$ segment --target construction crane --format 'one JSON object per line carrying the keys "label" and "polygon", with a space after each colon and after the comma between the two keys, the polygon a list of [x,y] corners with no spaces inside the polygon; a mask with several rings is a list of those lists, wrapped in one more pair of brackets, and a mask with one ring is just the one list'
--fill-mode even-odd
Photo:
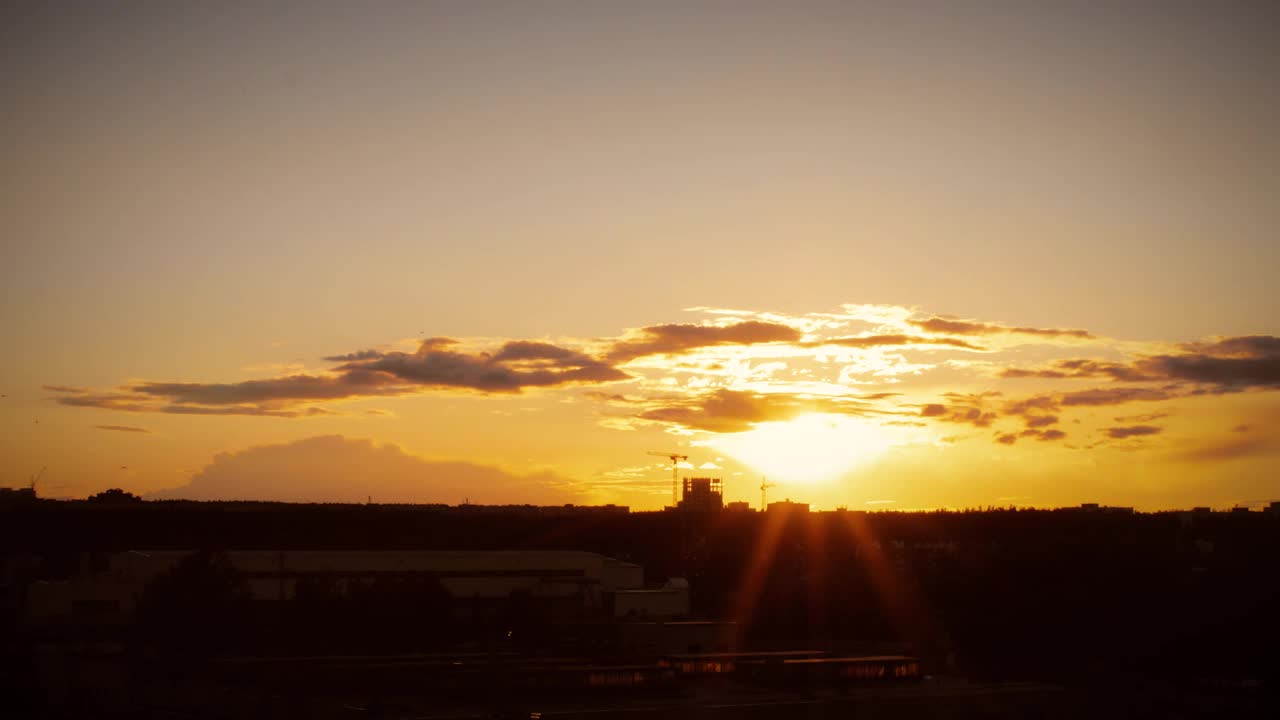
{"label": "construction crane", "polygon": [[761,512],[763,512],[767,509],[766,498],[766,494],[767,488],[776,486],[777,485],[767,483],[767,478],[762,476],[762,482],[760,486],[761,494]]}
{"label": "construction crane", "polygon": [[678,503],[678,464],[679,462],[688,460],[688,456],[670,452],[664,452],[648,451],[647,455],[669,458],[672,462],[672,506],[675,507]]}

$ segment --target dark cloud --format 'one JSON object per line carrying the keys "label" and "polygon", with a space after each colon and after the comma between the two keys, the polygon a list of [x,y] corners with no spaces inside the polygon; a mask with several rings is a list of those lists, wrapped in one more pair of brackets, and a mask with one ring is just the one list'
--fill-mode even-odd
{"label": "dark cloud", "polygon": [[1219,390],[1232,390],[1252,388],[1280,388],[1280,338],[1268,336],[1248,336],[1223,339],[1214,343],[1187,344],[1181,347],[1187,352],[1181,354],[1144,357],[1135,363],[1136,367],[1153,376],[1174,381],[1182,381],[1212,386]]}
{"label": "dark cloud", "polygon": [[807,409],[805,404],[790,396],[782,395],[765,395],[724,389],[720,389],[693,399],[647,410],[638,415],[642,419],[673,423],[696,429],[725,433],[740,432],[751,429],[756,423],[789,419],[802,413]]}
{"label": "dark cloud", "polygon": [[1034,411],[1056,412],[1060,407],[1059,399],[1051,395],[1039,395],[1005,403],[1001,411],[1008,415],[1027,415]]}
{"label": "dark cloud", "polygon": [[1114,380],[1130,382],[1140,382],[1160,379],[1122,363],[1084,359],[1057,360],[1047,368],[1033,369],[1008,368],[998,373],[1001,378],[1040,378],[1055,379],[1109,377]]}
{"label": "dark cloud", "polygon": [[235,415],[292,418],[334,413],[321,408],[287,409],[249,405],[207,406],[157,403],[155,397],[141,394],[98,394],[86,393],[55,398],[56,403],[68,406],[96,408],[124,412],[228,416]]}
{"label": "dark cloud", "polygon": [[[1165,390],[1137,387],[1118,387],[1114,388],[1099,388],[1072,392],[1043,394],[1006,402],[1001,409],[1003,415],[1023,418],[1027,428],[1038,428],[1056,424],[1059,420],[1057,413],[1065,407],[1091,407],[1117,405],[1137,401],[1158,401],[1177,396]],[[1163,414],[1134,417],[1152,419],[1165,416]]]}
{"label": "dark cloud", "polygon": [[1171,416],[1173,414],[1165,411],[1158,413],[1154,413],[1115,417],[1114,420],[1121,423],[1148,423]]}
{"label": "dark cloud", "polygon": [[1162,428],[1156,426],[1142,425],[1137,426],[1117,427],[1104,428],[1104,432],[1110,439],[1123,439],[1133,437],[1154,435],[1162,432]]}
{"label": "dark cloud", "polygon": [[428,338],[415,353],[369,350],[328,358],[339,364],[327,375],[301,374],[233,383],[169,382],[145,381],[123,388],[123,392],[94,394],[81,388],[48,385],[46,389],[64,394],[56,400],[64,405],[125,411],[202,415],[252,415],[276,417],[307,417],[337,413],[320,407],[297,408],[302,403],[360,397],[382,397],[409,394],[427,388],[462,389],[489,393],[516,394],[527,388],[599,383],[629,379],[629,375],[604,362],[572,349],[538,341],[510,341],[491,352],[465,353],[452,348],[459,343],[447,338]]}
{"label": "dark cloud", "polygon": [[909,324],[929,332],[954,335],[986,335],[1006,333],[1046,337],[1069,337],[1083,339],[1090,339],[1094,337],[1090,332],[1078,329],[1049,329],[1025,327],[1011,327],[990,323],[950,319],[936,316],[922,320],[907,320]]}
{"label": "dark cloud", "polygon": [[[406,453],[395,445],[376,445],[373,441],[336,435],[310,438],[290,443],[254,447],[235,453],[222,453],[183,486],[150,494],[150,499],[239,500],[364,503],[370,495],[375,502],[459,504],[469,499],[472,503],[522,503],[577,502],[583,499],[576,483],[555,474],[516,475],[491,467],[464,462],[429,461]],[[358,482],[353,482],[352,468],[359,468]]]}
{"label": "dark cloud", "polygon": [[1137,401],[1156,401],[1168,399],[1176,396],[1167,391],[1159,389],[1128,387],[1104,388],[1064,393],[1059,396],[1059,401],[1064,407],[1079,406],[1101,406],[1114,405]]}
{"label": "dark cloud", "polygon": [[836,399],[777,393],[754,393],[721,388],[692,398],[665,400],[636,415],[641,419],[678,424],[686,427],[714,432],[729,433],[750,430],[757,423],[787,420],[806,413],[816,412],[852,415],[870,415],[899,414],[893,411],[878,409],[868,403],[890,393]]}
{"label": "dark cloud", "polygon": [[931,403],[921,406],[919,416],[931,418],[941,422],[968,424],[982,428],[989,427],[998,417],[996,413],[985,409],[986,395],[964,395],[948,393],[948,404]]}
{"label": "dark cloud", "polygon": [[369,360],[377,359],[384,354],[380,351],[370,349],[347,354],[325,357],[324,360],[331,362],[345,362]]}
{"label": "dark cloud", "polygon": [[997,433],[993,442],[1009,445],[1014,444],[1018,438],[1025,438],[1034,439],[1040,442],[1050,442],[1060,440],[1066,438],[1066,433],[1060,430],[1054,429],[1046,429],[1028,428],[1016,433]]}
{"label": "dark cloud", "polygon": [[396,387],[392,377],[356,369],[336,376],[298,375],[233,383],[183,383],[145,382],[126,388],[132,392],[169,401],[177,404],[215,406],[342,399],[356,395],[374,395],[397,394],[404,390]]}
{"label": "dark cloud", "polygon": [[999,374],[1006,378],[1082,378],[1105,377],[1124,382],[1154,382],[1191,383],[1202,386],[1199,392],[1229,392],[1247,389],[1280,389],[1280,338],[1258,335],[1224,338],[1211,342],[1189,343],[1179,346],[1180,353],[1143,356],[1129,363],[1084,359],[1059,360],[1046,367],[1029,369],[1007,368]]}
{"label": "dark cloud", "polygon": [[606,354],[606,359],[613,363],[623,363],[644,356],[663,354],[676,354],[704,347],[724,345],[748,345],[778,342],[798,342],[802,336],[799,330],[784,324],[756,321],[747,321],[725,326],[708,326],[692,324],[667,324],[651,326],[639,329],[639,338],[616,342]]}
{"label": "dark cloud", "polygon": [[876,335],[831,338],[813,344],[817,346],[831,345],[854,348],[919,345],[947,346],[976,351],[981,351],[985,348],[958,338],[917,336],[901,334],[884,334]]}
{"label": "dark cloud", "polygon": [[97,425],[93,428],[102,430],[135,433],[150,433],[151,431],[145,428],[140,427],[117,425]]}
{"label": "dark cloud", "polygon": [[[345,362],[336,368],[343,382],[354,382],[366,388],[376,388],[382,383],[398,385],[397,393],[407,392],[407,388],[458,388],[490,393],[519,393],[525,388],[608,382],[630,379],[629,375],[607,363],[575,350],[541,342],[513,341],[505,343],[492,353],[467,353],[449,349],[451,341],[433,338],[423,342],[415,353],[393,352],[380,353],[375,357]],[[373,391],[356,394],[379,394]]]}

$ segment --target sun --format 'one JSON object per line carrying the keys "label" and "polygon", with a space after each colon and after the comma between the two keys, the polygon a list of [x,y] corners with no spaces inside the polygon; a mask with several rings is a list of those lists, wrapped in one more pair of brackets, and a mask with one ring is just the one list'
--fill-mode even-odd
{"label": "sun", "polygon": [[703,442],[761,472],[771,479],[790,482],[814,483],[834,479],[859,466],[879,457],[894,444],[894,439],[880,424],[857,418],[832,414],[807,414],[788,421],[760,423],[751,430],[739,433],[723,434]]}

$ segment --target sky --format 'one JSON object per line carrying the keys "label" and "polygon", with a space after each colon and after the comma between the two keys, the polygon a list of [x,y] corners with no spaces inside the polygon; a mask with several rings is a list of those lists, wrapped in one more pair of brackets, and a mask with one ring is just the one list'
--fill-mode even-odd
{"label": "sky", "polygon": [[688,455],[682,474],[723,477],[727,500],[758,504],[766,477],[769,496],[858,509],[1115,504],[1154,509],[1280,500],[1280,135],[1280,15],[1269,2],[1163,2],[863,2],[5,3],[0,24],[0,332],[0,485],[21,486],[42,469],[41,495],[78,498],[115,486],[149,496],[312,501],[610,503],[652,510],[670,503],[670,462],[647,452]]}

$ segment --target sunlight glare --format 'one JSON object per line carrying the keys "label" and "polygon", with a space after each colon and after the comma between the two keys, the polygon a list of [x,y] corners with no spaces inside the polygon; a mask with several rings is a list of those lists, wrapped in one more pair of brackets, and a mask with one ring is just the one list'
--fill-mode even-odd
{"label": "sunlight glare", "polygon": [[707,445],[723,452],[761,472],[769,478],[785,481],[810,483],[835,479],[857,466],[878,458],[895,442],[886,429],[871,421],[835,414],[807,414],[788,421],[761,423],[750,431],[722,435],[706,441]]}

